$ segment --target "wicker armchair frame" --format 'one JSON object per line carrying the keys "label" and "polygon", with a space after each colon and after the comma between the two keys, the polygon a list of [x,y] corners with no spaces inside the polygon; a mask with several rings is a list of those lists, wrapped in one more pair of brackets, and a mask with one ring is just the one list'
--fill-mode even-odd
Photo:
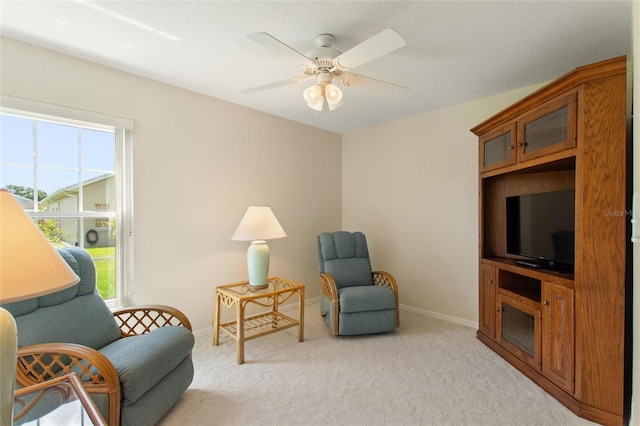
{"label": "wicker armchair frame", "polygon": [[193,330],[189,320],[180,310],[166,305],[148,305],[144,306],[138,306],[113,310],[112,312],[120,328],[122,337],[128,337],[147,333],[154,329],[166,326],[183,326],[191,331]]}
{"label": "wicker armchair frame", "polygon": [[[331,274],[325,273],[321,273],[320,276],[322,293],[330,300],[333,305],[333,315],[331,331],[332,335],[337,336],[339,331],[339,303],[337,287],[334,279]],[[372,271],[372,276],[374,285],[385,286],[391,288],[395,295],[396,304],[395,308],[396,314],[396,326],[400,327],[399,307],[398,288],[396,280],[390,273],[383,271]],[[325,316],[327,312],[322,312],[321,315]]]}
{"label": "wicker armchair frame", "polygon": [[[18,351],[18,358],[16,379],[23,386],[30,386],[75,372],[83,385],[88,394],[106,394],[109,398],[109,412],[108,425],[113,426],[118,426],[120,422],[120,384],[117,372],[110,360],[97,350],[79,344],[67,343],[48,343],[22,347]],[[175,308],[162,305],[149,305],[114,310],[113,314],[119,326],[122,338],[148,333],[154,329],[166,326],[182,326],[192,331],[190,322],[182,312]]]}

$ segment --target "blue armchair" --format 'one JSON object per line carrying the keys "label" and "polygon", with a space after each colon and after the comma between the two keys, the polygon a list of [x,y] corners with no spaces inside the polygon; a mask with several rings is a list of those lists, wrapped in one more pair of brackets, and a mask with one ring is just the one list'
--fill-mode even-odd
{"label": "blue armchair", "polygon": [[75,286],[52,294],[2,306],[15,316],[18,332],[18,353],[17,380],[20,386],[29,386],[72,372],[76,373],[103,416],[110,425],[153,425],[179,400],[192,381],[194,372],[191,354],[194,343],[190,322],[179,310],[165,306],[148,306],[124,309],[111,312],[96,290],[96,270],[92,259],[87,252],[79,248],[59,249],[59,253],[81,279]]}
{"label": "blue armchair", "polygon": [[397,283],[392,275],[383,271],[372,271],[365,234],[358,232],[339,231],[331,233],[325,232],[318,236],[319,269],[321,281],[321,313],[323,321],[333,335],[354,335],[390,332],[400,325],[399,318],[399,307]]}

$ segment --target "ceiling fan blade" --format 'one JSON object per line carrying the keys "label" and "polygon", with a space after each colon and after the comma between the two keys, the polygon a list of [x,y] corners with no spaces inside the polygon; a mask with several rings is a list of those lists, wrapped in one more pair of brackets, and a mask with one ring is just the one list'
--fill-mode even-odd
{"label": "ceiling fan blade", "polygon": [[397,84],[368,77],[359,74],[351,73],[346,73],[339,77],[341,82],[345,87],[352,87],[360,89],[368,89],[380,92],[381,91],[388,91],[409,90],[408,88]]}
{"label": "ceiling fan blade", "polygon": [[311,67],[315,67],[315,63],[301,53],[276,38],[265,32],[256,32],[249,35],[246,37],[269,49],[295,58],[295,60],[302,65]]}
{"label": "ceiling fan blade", "polygon": [[392,29],[388,28],[352,48],[333,59],[333,65],[340,70],[345,71],[355,68],[365,63],[387,54],[400,48],[406,45],[405,39]]}
{"label": "ceiling fan blade", "polygon": [[265,90],[271,89],[291,84],[299,83],[305,81],[309,79],[314,78],[314,76],[308,76],[304,76],[294,77],[288,79],[267,84],[243,90],[239,93],[250,94]]}

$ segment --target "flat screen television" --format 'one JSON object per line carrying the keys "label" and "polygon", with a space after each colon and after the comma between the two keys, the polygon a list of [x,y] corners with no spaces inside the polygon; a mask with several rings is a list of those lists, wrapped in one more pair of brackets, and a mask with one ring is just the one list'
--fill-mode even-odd
{"label": "flat screen television", "polygon": [[519,262],[520,264],[565,272],[573,272],[575,240],[575,189],[506,197],[506,227],[507,253],[533,259],[529,261]]}

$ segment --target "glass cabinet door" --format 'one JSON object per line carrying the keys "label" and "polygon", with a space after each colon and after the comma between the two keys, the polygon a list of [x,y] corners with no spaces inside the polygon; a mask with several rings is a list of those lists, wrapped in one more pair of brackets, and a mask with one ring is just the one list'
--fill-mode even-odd
{"label": "glass cabinet door", "polygon": [[520,119],[518,125],[518,161],[525,161],[571,148],[576,147],[576,92],[566,96],[550,101]]}
{"label": "glass cabinet door", "polygon": [[541,312],[540,310],[511,298],[503,295],[499,295],[498,300],[497,332],[499,342],[513,353],[536,369],[541,369],[541,327]]}
{"label": "glass cabinet door", "polygon": [[516,160],[515,149],[515,134],[516,128],[515,124],[511,124],[495,131],[482,136],[480,139],[480,170],[486,171],[514,164]]}

